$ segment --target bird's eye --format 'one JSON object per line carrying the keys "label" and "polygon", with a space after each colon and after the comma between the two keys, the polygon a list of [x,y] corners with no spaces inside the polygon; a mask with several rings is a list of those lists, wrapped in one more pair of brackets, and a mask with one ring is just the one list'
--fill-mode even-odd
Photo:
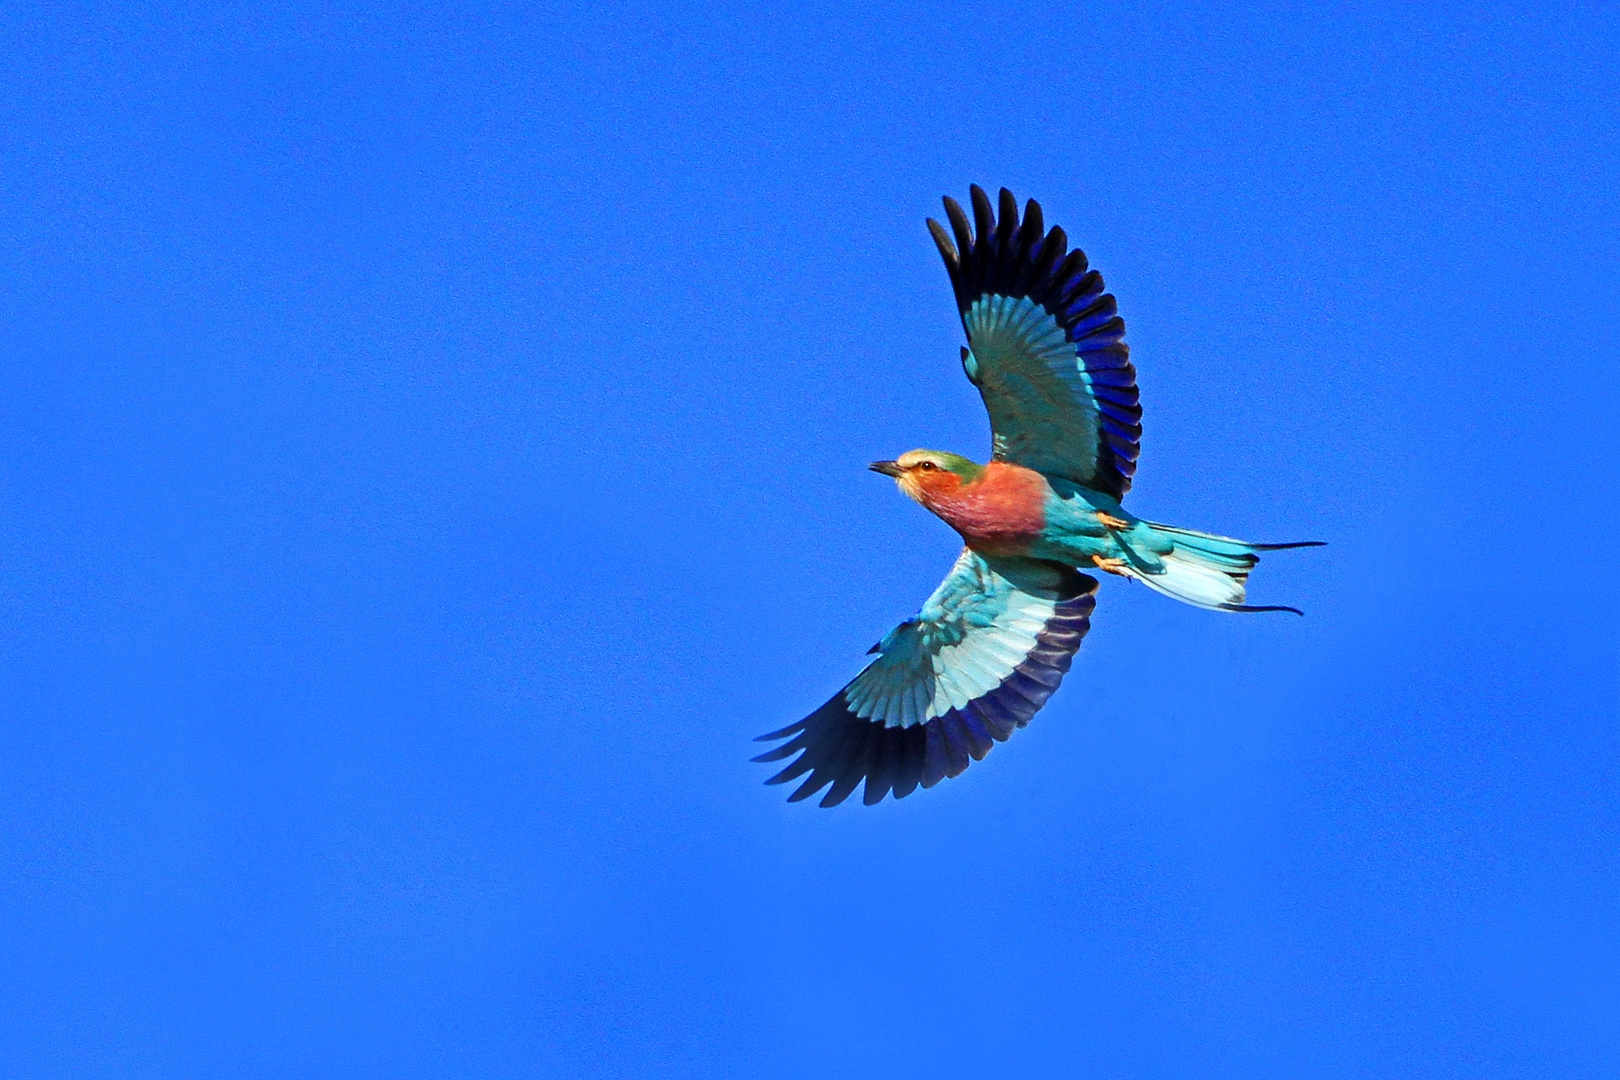
{"label": "bird's eye", "polygon": [[933,471],[936,467],[935,463],[925,460],[918,463],[917,468],[926,471]]}

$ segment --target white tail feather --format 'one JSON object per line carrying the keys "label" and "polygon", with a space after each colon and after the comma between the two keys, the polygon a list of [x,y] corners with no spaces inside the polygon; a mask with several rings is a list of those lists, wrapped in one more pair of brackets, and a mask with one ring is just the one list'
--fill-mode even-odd
{"label": "white tail feather", "polygon": [[1164,572],[1159,574],[1150,574],[1131,568],[1131,575],[1156,591],[1201,608],[1219,610],[1242,605],[1246,595],[1247,567],[1240,571],[1230,569],[1230,562],[1204,556],[1195,549],[1179,548],[1163,557]]}
{"label": "white tail feather", "polygon": [[1168,553],[1157,554],[1163,572],[1149,573],[1149,563],[1127,548],[1130,559],[1125,573],[1158,592],[1198,607],[1215,610],[1252,612],[1265,611],[1289,611],[1300,614],[1297,608],[1277,606],[1251,606],[1245,604],[1247,576],[1259,559],[1257,551],[1296,547],[1317,546],[1316,542],[1275,545],[1256,544],[1231,538],[1151,523],[1147,523],[1161,538],[1168,539],[1173,546]]}

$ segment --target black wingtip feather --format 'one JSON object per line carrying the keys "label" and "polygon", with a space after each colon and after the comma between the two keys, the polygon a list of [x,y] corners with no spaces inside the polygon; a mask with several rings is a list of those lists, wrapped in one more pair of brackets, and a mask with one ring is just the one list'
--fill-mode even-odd
{"label": "black wingtip feather", "polygon": [[754,762],[770,762],[782,759],[810,746],[812,742],[809,732],[803,732],[786,742],[751,759]]}
{"label": "black wingtip feather", "polygon": [[772,741],[786,737],[805,728],[811,718],[808,717],[782,729],[756,737],[753,741],[759,742],[764,741]]}
{"label": "black wingtip feather", "polygon": [[[788,783],[810,771],[814,762],[802,756],[776,774],[764,781],[766,786],[774,786]],[[789,801],[795,801],[790,797]]]}
{"label": "black wingtip feather", "polygon": [[[953,199],[947,196],[943,200],[947,217],[950,223],[956,242],[955,246],[961,257],[965,257],[973,244],[973,233],[967,217],[959,204]],[[960,283],[960,266],[958,265],[956,274],[953,274],[953,283]]]}
{"label": "black wingtip feather", "polygon": [[821,808],[829,808],[839,805],[853,792],[860,782],[860,776],[843,775],[836,779],[831,788],[819,804]]}
{"label": "black wingtip feather", "polygon": [[959,257],[958,252],[949,235],[941,224],[934,219],[930,218],[925,221],[946,265],[948,271],[953,277],[959,264]]}
{"label": "black wingtip feather", "polygon": [[864,805],[874,805],[881,800],[891,787],[891,759],[899,746],[892,737],[901,729],[883,728],[869,744],[862,801]]}
{"label": "black wingtip feather", "polygon": [[992,230],[995,224],[994,215],[989,198],[985,191],[977,185],[970,185],[970,201],[974,210],[975,232],[975,246],[984,245],[987,249],[991,240]]}
{"label": "black wingtip feather", "polygon": [[808,798],[828,782],[824,778],[818,782],[816,777],[812,776],[808,779],[786,799],[790,803],[798,802]]}
{"label": "black wingtip feather", "polygon": [[998,194],[1000,220],[1000,228],[1009,234],[1018,228],[1019,220],[1017,199],[1007,187],[1001,187]]}
{"label": "black wingtip feather", "polygon": [[1027,200],[1024,215],[1023,229],[1032,242],[1040,237],[1045,231],[1042,209],[1039,203],[1032,198]]}
{"label": "black wingtip feather", "polygon": [[1004,267],[1017,257],[1017,250],[1013,240],[1019,227],[1017,201],[1009,190],[1003,186],[999,193],[999,215],[994,240],[995,250],[1000,256]]}

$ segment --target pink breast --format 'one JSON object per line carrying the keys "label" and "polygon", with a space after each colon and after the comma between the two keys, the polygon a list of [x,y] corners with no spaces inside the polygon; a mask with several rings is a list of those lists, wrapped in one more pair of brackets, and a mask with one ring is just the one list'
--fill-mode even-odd
{"label": "pink breast", "polygon": [[988,465],[980,477],[947,496],[929,501],[930,507],[959,532],[970,545],[991,550],[1006,549],[1010,555],[1043,532],[1045,522],[1044,507],[1049,485],[1039,473],[1020,466],[997,462]]}

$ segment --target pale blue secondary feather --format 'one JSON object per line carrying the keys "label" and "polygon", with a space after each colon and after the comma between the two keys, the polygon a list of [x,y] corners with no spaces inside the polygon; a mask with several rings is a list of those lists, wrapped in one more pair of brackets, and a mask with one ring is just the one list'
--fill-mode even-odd
{"label": "pale blue secondary feather", "polygon": [[910,727],[964,706],[998,688],[1030,654],[1058,605],[1052,591],[1062,579],[1055,569],[1030,560],[996,560],[994,564],[972,550],[964,550],[950,573],[915,618],[894,628],[879,645],[880,656],[843,691],[849,708],[857,717],[892,727]]}

